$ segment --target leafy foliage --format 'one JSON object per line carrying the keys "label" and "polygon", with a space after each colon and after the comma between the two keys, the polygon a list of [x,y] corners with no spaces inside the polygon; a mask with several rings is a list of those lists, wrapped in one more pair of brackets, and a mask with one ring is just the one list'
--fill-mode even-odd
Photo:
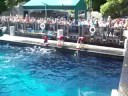
{"label": "leafy foliage", "polygon": [[0,14],[3,10],[4,12],[7,8],[5,5],[5,1],[4,3],[5,0],[0,0]]}
{"label": "leafy foliage", "polygon": [[100,6],[105,3],[106,3],[107,0],[92,0],[92,6],[94,11],[100,11]]}
{"label": "leafy foliage", "polygon": [[92,10],[96,11],[100,11],[100,6],[105,3],[106,3],[107,0],[85,0],[87,5],[88,9],[91,9],[91,5],[92,6]]}
{"label": "leafy foliage", "polygon": [[9,9],[18,4],[18,3],[30,1],[28,0],[0,0],[0,13],[7,10],[7,7]]}
{"label": "leafy foliage", "polygon": [[128,15],[128,5],[127,7],[128,3],[128,0],[107,0],[107,2],[100,7],[100,11],[103,15],[107,16],[110,15],[114,18],[120,17],[121,16]]}
{"label": "leafy foliage", "polygon": [[6,4],[7,8],[11,8],[16,5],[16,1],[14,0],[5,0],[5,6]]}
{"label": "leafy foliage", "polygon": [[19,3],[26,1],[24,0],[5,0],[5,6],[6,4],[7,8],[11,8]]}

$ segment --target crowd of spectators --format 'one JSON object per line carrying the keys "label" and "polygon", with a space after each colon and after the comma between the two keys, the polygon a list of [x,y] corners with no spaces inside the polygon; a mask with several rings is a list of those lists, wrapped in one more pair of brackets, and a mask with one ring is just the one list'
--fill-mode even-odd
{"label": "crowd of spectators", "polygon": [[39,18],[29,17],[28,15],[24,16],[26,17],[20,16],[16,15],[18,16],[0,16],[0,23],[3,24],[5,22],[9,22],[7,21],[14,23],[31,23],[31,24],[36,22],[36,23],[40,24],[42,23],[46,24],[44,23],[50,24],[54,24],[56,23],[60,25],[80,25],[78,26],[85,25],[90,27],[91,26],[97,27],[95,28],[102,27],[117,28],[119,28],[128,29],[128,19],[124,18],[111,19],[111,18],[109,15],[108,17],[106,21],[105,21],[101,19],[100,20],[96,18],[93,17],[89,20],[84,19],[80,19],[76,22],[78,23],[76,23],[75,19],[71,18],[46,18],[48,19],[44,18]]}
{"label": "crowd of spectators", "polygon": [[[1,27],[3,23],[3,25],[6,25],[8,21],[9,23],[13,23],[15,24],[18,31],[21,30],[23,30],[23,32],[34,32],[38,30],[40,31],[38,32],[44,32],[39,30],[41,30],[40,24],[41,25],[42,23],[45,24],[45,32],[48,28],[48,32],[50,30],[51,32],[56,31],[58,27],[55,26],[62,25],[66,25],[65,30],[66,35],[64,36],[69,36],[71,35],[72,37],[77,35],[81,34],[82,35],[88,35],[92,37],[95,37],[96,35],[102,37],[110,37],[108,36],[117,37],[121,37],[123,33],[122,29],[124,30],[128,30],[128,19],[126,18],[122,18],[112,19],[109,15],[108,18],[104,20],[105,19],[98,19],[94,17],[93,17],[90,19],[85,19],[79,18],[77,22],[74,18],[63,18],[65,17],[56,18],[50,17],[52,18],[39,18],[29,17],[27,14],[25,17],[17,15],[18,16],[0,16],[0,23]],[[90,29],[91,27],[95,28],[95,32],[91,32]],[[46,27],[46,25],[53,25],[54,27],[50,29],[50,27]],[[30,25],[29,27],[27,26],[21,26],[22,24],[25,25]],[[36,30],[35,25],[38,25]],[[74,32],[74,34],[70,34],[70,33]],[[4,24],[5,22],[6,22],[6,24]],[[9,27],[8,24],[7,26]],[[68,28],[68,32],[67,30]],[[78,27],[79,26],[81,27]],[[104,30],[101,30],[102,29]]]}

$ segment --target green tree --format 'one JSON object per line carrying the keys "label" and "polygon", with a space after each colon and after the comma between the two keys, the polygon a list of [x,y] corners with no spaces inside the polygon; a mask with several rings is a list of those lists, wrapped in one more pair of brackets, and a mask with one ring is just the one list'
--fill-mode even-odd
{"label": "green tree", "polygon": [[5,5],[5,0],[0,0],[0,13],[8,9],[7,8]]}
{"label": "green tree", "polygon": [[22,2],[28,1],[30,0],[5,0],[5,4],[8,9],[10,9],[17,5],[18,4]]}
{"label": "green tree", "polygon": [[5,0],[5,6],[6,4],[7,8],[11,8],[18,4],[22,2],[26,2],[30,0]]}
{"label": "green tree", "polygon": [[106,3],[107,0],[92,0],[92,6],[94,11],[100,11],[100,6],[105,3]]}
{"label": "green tree", "polygon": [[100,10],[100,11],[104,16],[108,16],[109,15],[113,17],[114,18],[120,17],[126,15],[128,15],[128,5],[127,7],[128,3],[128,0],[107,0],[107,2],[105,4],[101,5]]}
{"label": "green tree", "polygon": [[[105,3],[106,3],[107,0],[85,0],[87,5],[87,8],[92,10],[96,11],[100,11],[100,6]],[[91,8],[92,6],[92,9]]]}
{"label": "green tree", "polygon": [[5,0],[5,4],[9,10],[10,7],[11,8],[16,5],[16,0]]}
{"label": "green tree", "polygon": [[128,0],[119,0],[120,2],[121,9],[122,9],[120,13],[121,13],[121,17],[122,16],[128,15]]}
{"label": "green tree", "polygon": [[6,4],[7,8],[11,8],[18,4],[19,3],[26,1],[24,0],[5,0],[5,6]]}

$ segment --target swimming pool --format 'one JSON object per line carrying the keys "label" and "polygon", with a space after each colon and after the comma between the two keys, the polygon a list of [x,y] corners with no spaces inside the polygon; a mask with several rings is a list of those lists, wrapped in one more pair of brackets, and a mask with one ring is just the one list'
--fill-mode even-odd
{"label": "swimming pool", "polygon": [[56,52],[54,49],[45,49],[38,47],[20,47],[5,45],[1,45],[0,48],[0,96],[110,96],[111,90],[115,88],[118,88],[119,79],[121,70],[122,62],[115,59],[107,58],[103,58],[88,56],[81,57],[72,55],[70,54],[64,54]]}

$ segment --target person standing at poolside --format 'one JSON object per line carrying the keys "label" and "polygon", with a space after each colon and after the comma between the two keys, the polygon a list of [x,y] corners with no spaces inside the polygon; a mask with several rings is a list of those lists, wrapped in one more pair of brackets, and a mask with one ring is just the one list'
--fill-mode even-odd
{"label": "person standing at poolside", "polygon": [[77,43],[77,48],[84,48],[85,39],[86,38],[82,36],[78,38]]}
{"label": "person standing at poolside", "polygon": [[128,30],[128,19],[125,20],[124,29]]}
{"label": "person standing at poolside", "polygon": [[43,41],[44,39],[43,43],[46,47],[47,46],[49,45],[48,40],[48,36],[46,35],[44,36],[43,37]]}
{"label": "person standing at poolside", "polygon": [[58,38],[58,41],[57,46],[58,46],[62,47],[64,44],[64,36],[60,35]]}

